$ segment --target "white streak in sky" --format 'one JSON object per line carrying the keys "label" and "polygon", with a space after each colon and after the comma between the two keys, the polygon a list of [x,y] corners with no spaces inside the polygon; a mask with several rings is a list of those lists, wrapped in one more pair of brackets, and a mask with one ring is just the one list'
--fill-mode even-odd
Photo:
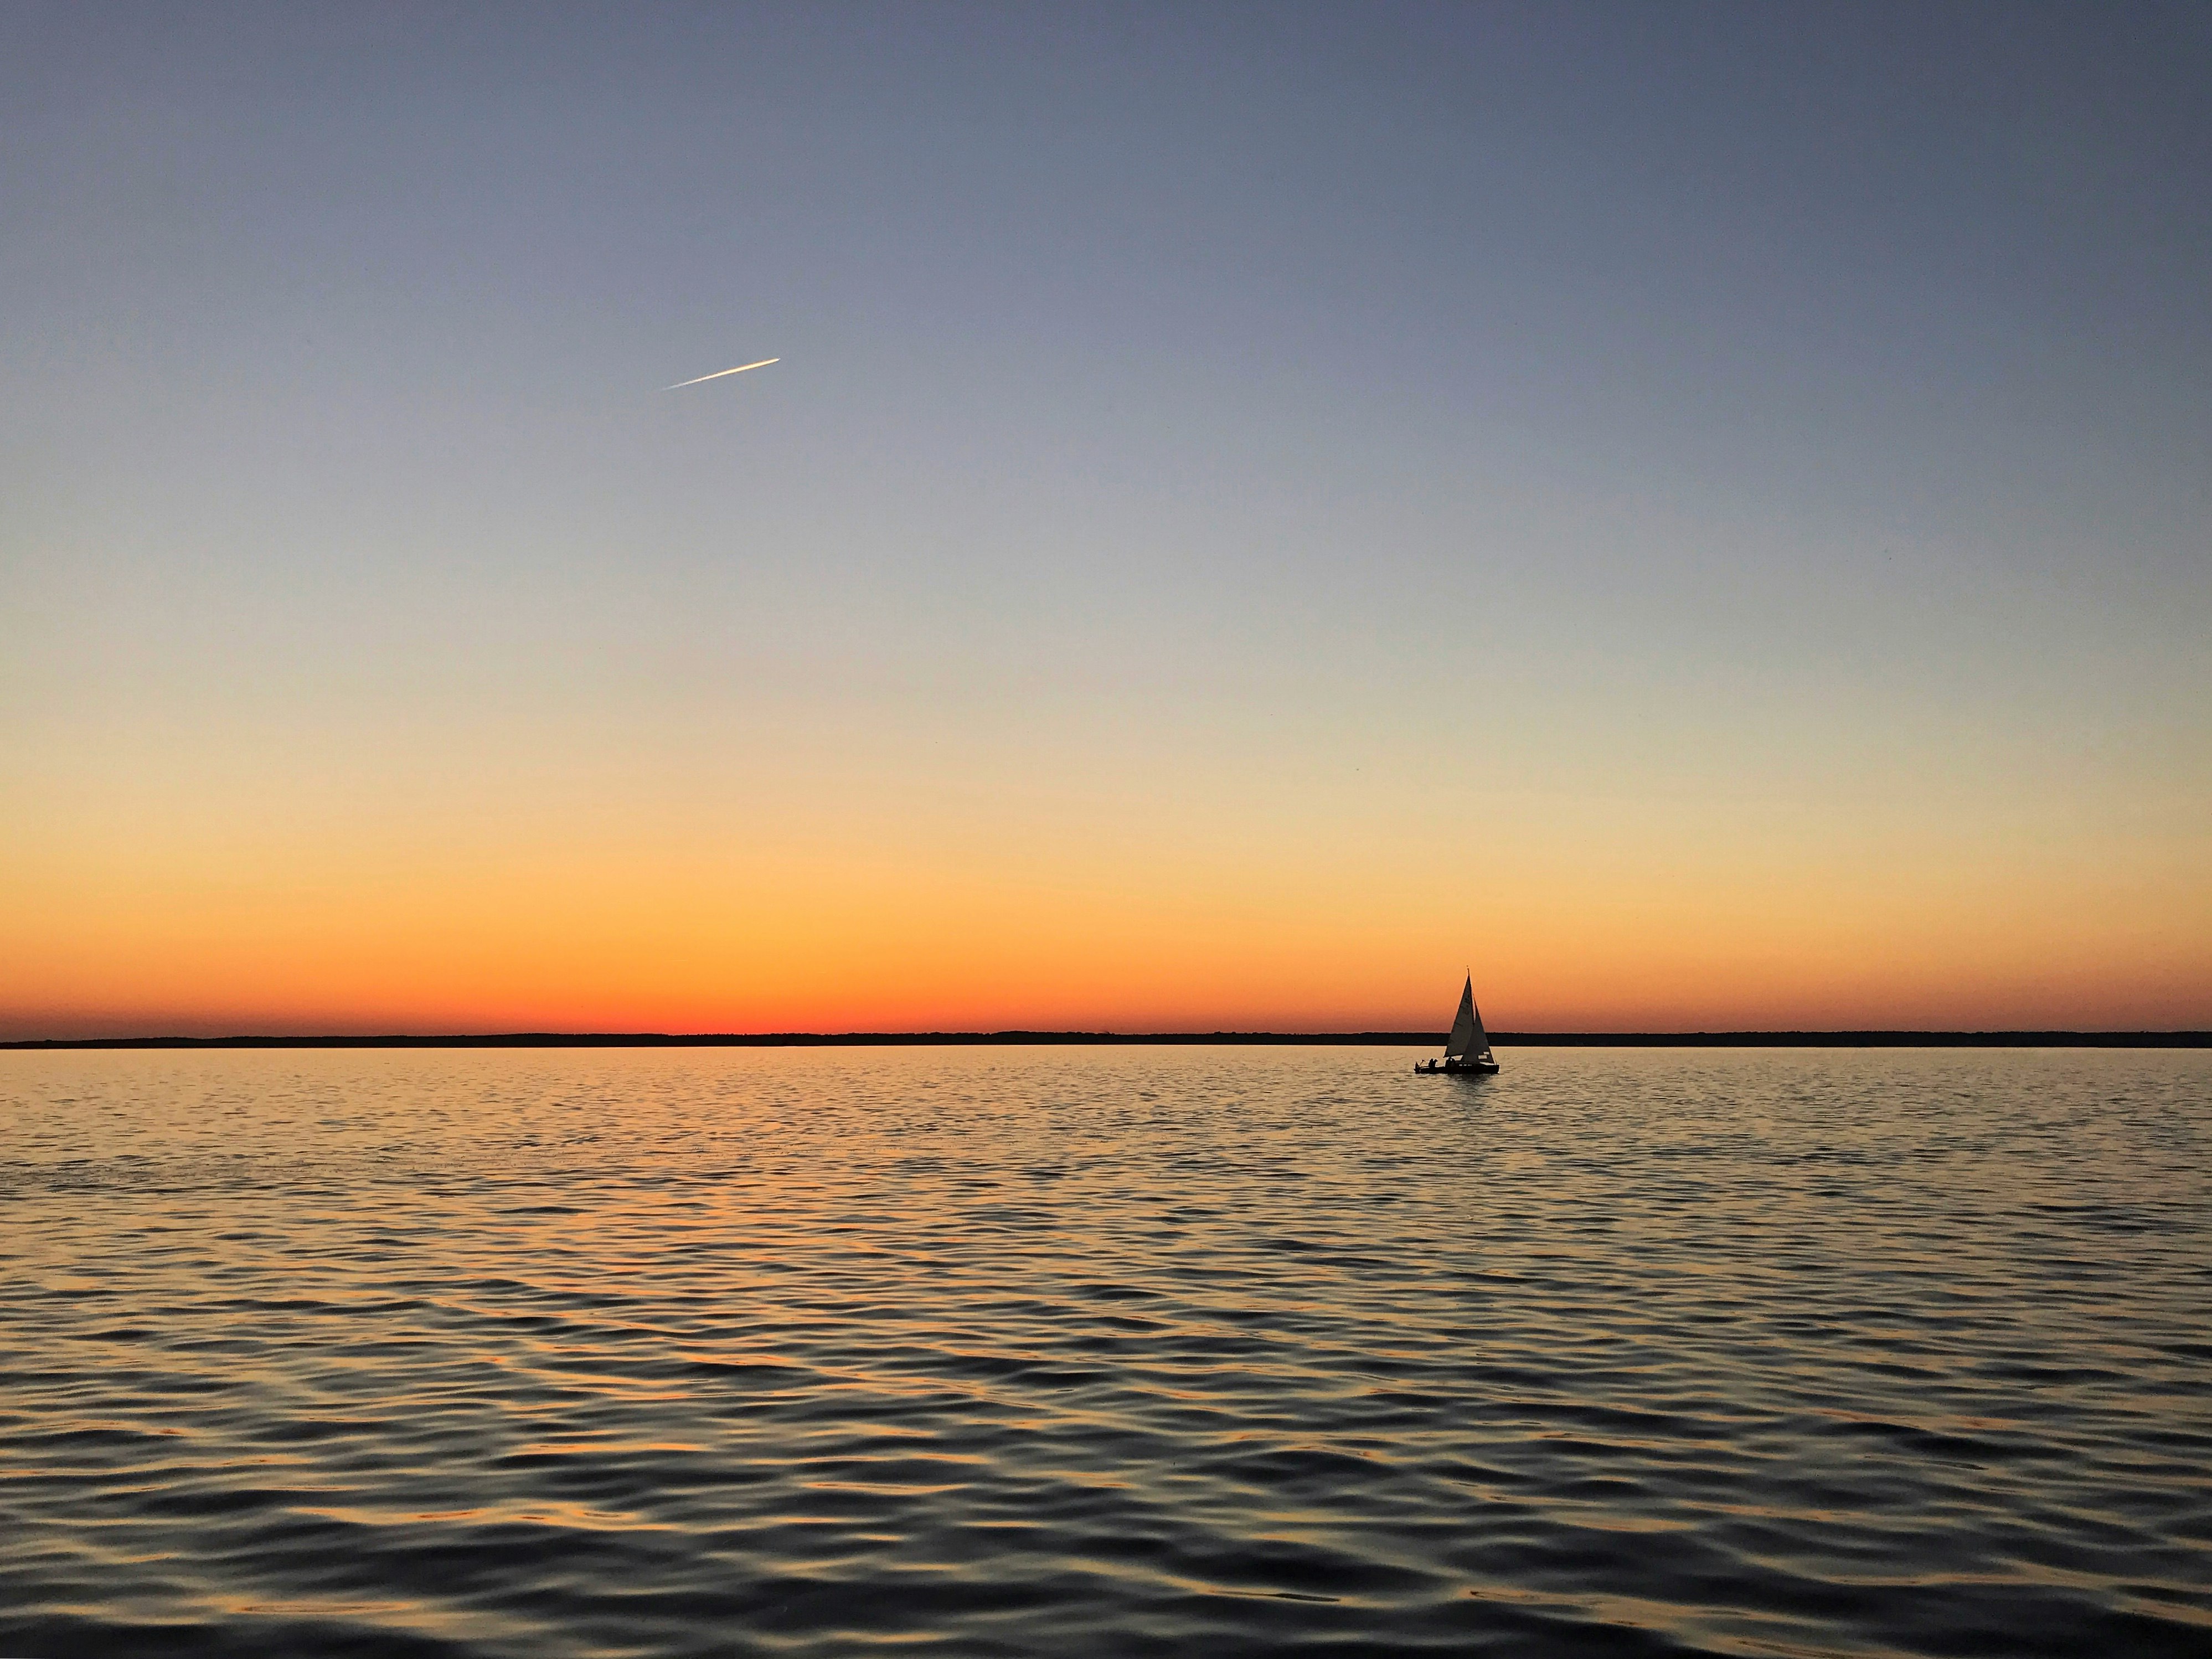
{"label": "white streak in sky", "polygon": [[663,390],[673,390],[756,368],[780,362],[780,359],[769,359],[727,369],[675,384]]}

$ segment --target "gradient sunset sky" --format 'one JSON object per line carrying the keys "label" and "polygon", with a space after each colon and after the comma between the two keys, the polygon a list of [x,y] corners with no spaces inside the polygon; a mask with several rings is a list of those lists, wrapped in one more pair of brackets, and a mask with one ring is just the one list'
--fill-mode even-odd
{"label": "gradient sunset sky", "polygon": [[[1469,965],[1492,1029],[2212,1025],[2212,11],[2203,6],[173,7],[13,3],[0,29],[0,1035],[556,1029],[1442,1028]],[[672,392],[670,383],[771,356],[775,366]]]}

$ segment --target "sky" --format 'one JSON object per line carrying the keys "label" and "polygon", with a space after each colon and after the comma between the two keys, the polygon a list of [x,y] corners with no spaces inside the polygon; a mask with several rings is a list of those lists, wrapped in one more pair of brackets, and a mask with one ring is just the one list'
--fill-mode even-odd
{"label": "sky", "polygon": [[[2212,15],[2200,5],[143,6],[25,3],[0,15],[0,1036],[483,1030],[1442,1029],[1469,969],[1492,1030],[2212,1027]],[[775,365],[673,392],[672,383],[769,356]]]}

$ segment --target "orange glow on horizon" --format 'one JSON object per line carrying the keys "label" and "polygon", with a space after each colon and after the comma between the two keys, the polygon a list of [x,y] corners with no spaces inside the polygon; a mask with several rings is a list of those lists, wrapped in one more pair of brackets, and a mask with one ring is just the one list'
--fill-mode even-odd
{"label": "orange glow on horizon", "polygon": [[1216,876],[1126,890],[1031,870],[1029,883],[938,871],[933,881],[823,862],[747,882],[700,868],[590,879],[582,870],[488,868],[358,898],[270,878],[247,890],[171,890],[108,905],[18,903],[15,933],[36,943],[0,968],[0,1029],[9,1036],[569,1030],[701,1032],[1071,1029],[1131,1031],[1441,1030],[1468,965],[1489,1024],[1500,1030],[1921,1028],[2178,1028],[2210,1024],[2205,945],[2141,905],[2125,927],[2086,903],[2028,915],[1954,892],[1788,896],[1719,877],[1664,896],[1589,885],[1503,889],[1484,905],[1425,903],[1413,883],[1341,882],[1304,896]]}
{"label": "orange glow on horizon", "polygon": [[318,774],[313,752],[215,785],[159,758],[93,777],[41,821],[19,820],[0,882],[0,1036],[563,1030],[705,1032],[1066,1029],[1131,1031],[1442,1030],[1468,968],[1492,1030],[2192,1029],[2212,1026],[2212,884],[2185,802],[2136,831],[2118,858],[2108,827],[2035,802],[2018,807],[2003,841],[1939,799],[1765,802],[1734,796],[1455,791],[1414,766],[1373,783],[1112,756],[1057,771],[972,757],[951,778],[917,763],[696,768],[595,757],[581,783],[549,765],[472,779],[455,763],[410,775],[388,757],[336,750]]}

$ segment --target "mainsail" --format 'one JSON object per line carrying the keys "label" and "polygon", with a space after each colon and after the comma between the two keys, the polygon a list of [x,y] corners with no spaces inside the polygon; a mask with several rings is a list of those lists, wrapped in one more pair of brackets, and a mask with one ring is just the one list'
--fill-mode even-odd
{"label": "mainsail", "polygon": [[1445,1051],[1447,1060],[1458,1060],[1472,1055],[1483,1056],[1490,1053],[1490,1046],[1473,997],[1471,974],[1462,993]]}

